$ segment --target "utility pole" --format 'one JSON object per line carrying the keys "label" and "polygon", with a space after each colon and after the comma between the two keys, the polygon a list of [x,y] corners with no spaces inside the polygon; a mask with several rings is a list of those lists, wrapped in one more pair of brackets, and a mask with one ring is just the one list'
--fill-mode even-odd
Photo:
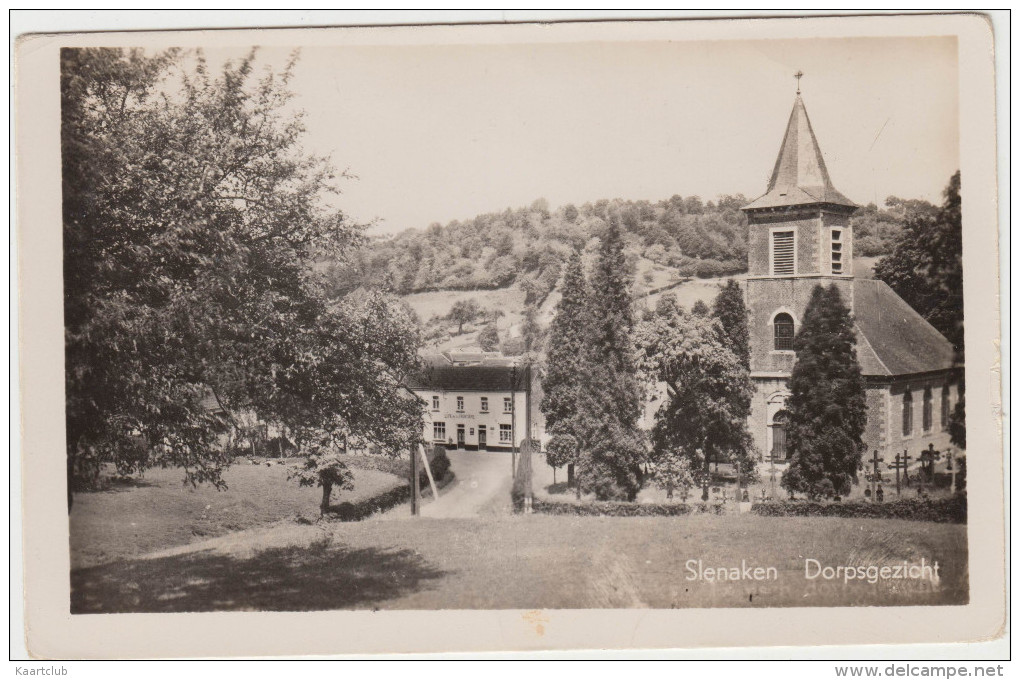
{"label": "utility pole", "polygon": [[530,359],[526,366],[526,381],[525,385],[526,399],[526,437],[529,442],[533,438],[531,417],[532,415],[532,365]]}
{"label": "utility pole", "polygon": [[413,448],[410,450],[411,458],[411,512],[412,516],[416,516],[420,514],[421,498],[419,483],[419,470],[418,457]]}
{"label": "utility pole", "polygon": [[511,394],[511,477],[515,477],[516,465],[516,422],[515,418],[516,414],[516,398],[517,364],[513,363],[511,371],[510,389]]}

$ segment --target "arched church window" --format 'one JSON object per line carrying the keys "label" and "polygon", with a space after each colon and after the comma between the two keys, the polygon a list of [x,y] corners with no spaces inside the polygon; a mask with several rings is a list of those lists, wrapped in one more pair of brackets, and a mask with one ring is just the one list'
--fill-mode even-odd
{"label": "arched church window", "polygon": [[930,387],[924,389],[923,398],[922,421],[924,432],[930,432],[932,428],[933,415],[932,394]]}
{"label": "arched church window", "polygon": [[913,405],[912,394],[908,389],[903,396],[902,423],[902,430],[903,436],[909,436],[912,434],[913,426]]}
{"label": "arched church window", "polygon": [[780,313],[775,316],[773,321],[774,329],[774,350],[794,350],[794,336],[795,334],[793,318],[787,313]]}

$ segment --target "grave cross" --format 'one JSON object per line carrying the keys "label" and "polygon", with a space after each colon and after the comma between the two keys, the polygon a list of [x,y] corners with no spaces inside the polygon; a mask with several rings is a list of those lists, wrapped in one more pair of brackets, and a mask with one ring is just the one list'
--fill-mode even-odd
{"label": "grave cross", "polygon": [[904,485],[908,487],[910,482],[909,467],[909,461],[912,460],[912,456],[909,455],[907,450],[904,451],[901,458],[903,465],[903,471]]}
{"label": "grave cross", "polygon": [[798,70],[794,75],[794,76],[797,80],[797,92],[795,92],[799,95],[801,93],[800,88],[800,81],[804,74],[801,70]]}
{"label": "grave cross", "polygon": [[941,460],[942,452],[934,450],[934,444],[930,443],[928,449],[922,452],[920,458],[927,478],[929,481],[933,478],[935,462]]}
{"label": "grave cross", "polygon": [[903,454],[895,454],[893,463],[889,463],[887,467],[896,471],[896,490],[898,496],[901,492],[900,475],[900,469],[906,469],[906,450]]}
{"label": "grave cross", "polygon": [[881,474],[879,470],[879,463],[885,459],[878,457],[878,451],[874,449],[871,461],[873,468],[872,483],[871,485],[872,499],[877,500],[877,484]]}

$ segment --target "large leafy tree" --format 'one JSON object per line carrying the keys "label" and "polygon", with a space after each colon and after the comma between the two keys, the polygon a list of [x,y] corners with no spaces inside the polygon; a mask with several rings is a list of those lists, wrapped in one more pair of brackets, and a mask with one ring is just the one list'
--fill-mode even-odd
{"label": "large leafy tree", "polygon": [[792,454],[789,467],[782,477],[782,485],[792,492],[803,492],[814,498],[848,493],[856,480],[866,446],[862,439],[867,418],[864,383],[856,353],[852,317],[836,286],[832,284],[827,288],[815,286],[805,311],[803,323],[794,340],[796,359],[789,383],[791,394],[787,406],[789,412],[788,443]]}
{"label": "large leafy tree", "polygon": [[250,411],[263,420],[285,424],[303,441],[373,442],[393,452],[419,437],[420,405],[401,384],[416,365],[417,333],[408,313],[383,294],[330,300],[313,262],[342,259],[362,242],[362,231],[329,203],[339,176],[328,162],[301,150],[302,121],[293,109],[287,86],[295,63],[256,75],[254,52],[222,66],[216,75],[201,53],[124,51],[117,49],[64,49],[61,53],[62,142],[68,492],[91,485],[102,461],[112,461],[125,471],[154,465],[182,467],[187,481],[218,483],[230,453],[216,443],[223,426],[204,404],[212,394],[230,412]]}
{"label": "large leafy tree", "polygon": [[944,200],[942,206],[935,210],[908,207],[904,228],[896,240],[893,252],[879,261],[875,267],[875,277],[884,281],[950,341],[961,355],[964,349],[963,318],[962,221],[960,191],[960,174],[958,170],[951,178],[943,194]]}
{"label": "large leafy tree", "polygon": [[645,321],[637,328],[636,339],[642,351],[642,367],[651,379],[666,385],[667,397],[657,412],[652,434],[654,460],[672,470],[676,456],[686,459],[693,470],[700,470],[704,501],[708,499],[709,463],[721,457],[739,461],[749,477],[755,474],[753,446],[747,427],[747,417],[753,392],[748,370],[732,350],[720,322],[708,316],[685,313],[678,305],[663,305],[652,318]]}

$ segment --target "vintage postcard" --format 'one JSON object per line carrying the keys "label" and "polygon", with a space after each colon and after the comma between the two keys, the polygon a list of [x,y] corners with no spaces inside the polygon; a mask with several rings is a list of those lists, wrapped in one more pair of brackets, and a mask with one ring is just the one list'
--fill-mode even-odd
{"label": "vintage postcard", "polygon": [[954,15],[25,35],[15,54],[25,599],[28,650],[39,657],[175,657],[957,642],[996,638],[1005,623],[1003,462],[999,394],[998,226],[993,41],[986,17]]}

